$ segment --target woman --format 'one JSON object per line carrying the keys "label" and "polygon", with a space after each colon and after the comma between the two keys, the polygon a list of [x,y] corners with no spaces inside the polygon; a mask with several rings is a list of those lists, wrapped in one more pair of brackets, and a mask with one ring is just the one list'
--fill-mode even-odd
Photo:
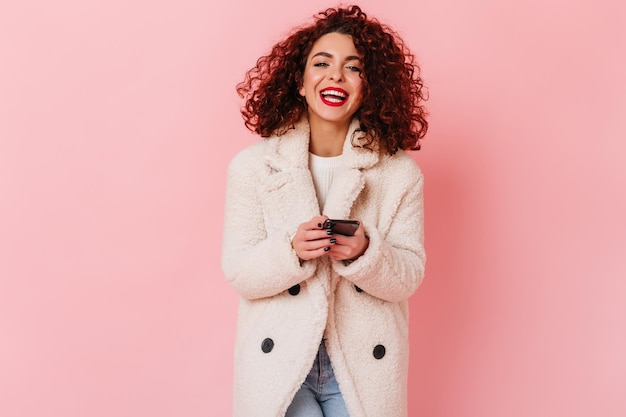
{"label": "woman", "polygon": [[[325,416],[330,417],[402,417],[407,415],[408,327],[408,300],[424,277],[422,172],[406,151],[417,150],[427,128],[422,81],[413,55],[394,31],[366,15],[358,6],[323,10],[310,25],[298,28],[260,59],[236,88],[245,102],[242,112],[247,127],[264,139],[239,152],[231,161],[228,172],[222,263],[225,276],[241,297],[235,351],[234,416],[239,417]],[[328,219],[356,219],[360,224],[352,236],[334,233],[323,224]]]}

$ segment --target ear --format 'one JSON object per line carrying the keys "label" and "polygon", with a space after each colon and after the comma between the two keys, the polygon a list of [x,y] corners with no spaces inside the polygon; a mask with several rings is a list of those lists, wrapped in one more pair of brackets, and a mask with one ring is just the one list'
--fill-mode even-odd
{"label": "ear", "polygon": [[299,89],[299,94],[303,97],[305,97],[305,91],[304,86],[301,86]]}

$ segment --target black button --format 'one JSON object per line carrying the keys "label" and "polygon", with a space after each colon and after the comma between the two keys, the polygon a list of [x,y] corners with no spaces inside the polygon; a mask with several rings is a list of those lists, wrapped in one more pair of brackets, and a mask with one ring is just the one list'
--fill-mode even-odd
{"label": "black button", "polygon": [[373,355],[376,359],[380,359],[383,358],[386,352],[386,350],[384,346],[382,345],[376,345],[373,351]]}
{"label": "black button", "polygon": [[359,287],[355,285],[354,286],[357,292],[363,292],[363,290]]}
{"label": "black button", "polygon": [[300,291],[301,287],[300,284],[296,284],[288,289],[289,294],[290,294],[293,296],[298,295]]}
{"label": "black button", "polygon": [[261,348],[264,353],[270,353],[274,346],[274,343],[272,339],[271,338],[267,338],[263,340]]}

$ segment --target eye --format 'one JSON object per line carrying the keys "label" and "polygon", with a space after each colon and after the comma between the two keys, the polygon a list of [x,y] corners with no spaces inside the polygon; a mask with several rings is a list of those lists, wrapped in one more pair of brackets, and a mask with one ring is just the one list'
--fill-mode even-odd
{"label": "eye", "polygon": [[325,62],[319,62],[314,64],[313,65],[313,66],[318,67],[328,66],[329,65]]}
{"label": "eye", "polygon": [[353,66],[347,66],[347,70],[348,69],[352,71],[361,73],[360,72],[362,71],[359,67]]}

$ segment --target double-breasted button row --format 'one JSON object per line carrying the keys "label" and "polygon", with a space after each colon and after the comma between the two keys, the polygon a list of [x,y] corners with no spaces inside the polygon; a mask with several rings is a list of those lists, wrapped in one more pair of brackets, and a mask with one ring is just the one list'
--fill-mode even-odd
{"label": "double-breasted button row", "polygon": [[[262,342],[261,349],[264,353],[268,353],[272,351],[274,346],[274,341],[270,338],[265,338]],[[385,356],[386,350],[383,345],[379,344],[374,347],[373,351],[373,355],[375,359],[381,359]]]}
{"label": "double-breasted button row", "polygon": [[[296,284],[288,289],[289,294],[290,294],[293,296],[298,295],[300,292],[301,288],[300,284]],[[363,292],[363,289],[362,289],[356,285],[354,285],[355,290],[360,293],[361,292]]]}

